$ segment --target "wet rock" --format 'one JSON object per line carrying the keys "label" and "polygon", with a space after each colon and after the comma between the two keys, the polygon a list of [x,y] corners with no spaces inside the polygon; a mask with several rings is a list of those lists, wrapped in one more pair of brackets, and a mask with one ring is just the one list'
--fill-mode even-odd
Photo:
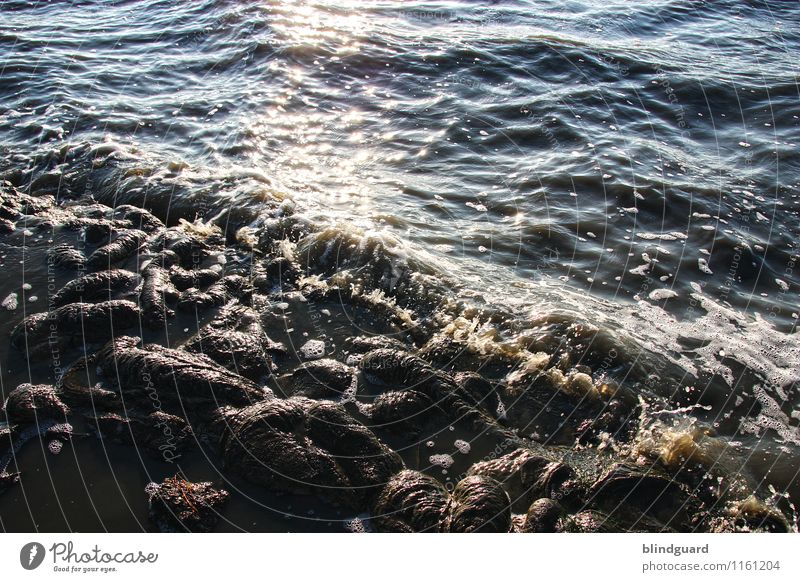
{"label": "wet rock", "polygon": [[59,244],[47,251],[48,258],[48,262],[58,268],[62,268],[72,270],[83,269],[86,263],[86,257],[82,252],[66,244]]}
{"label": "wet rock", "polygon": [[227,404],[243,406],[263,399],[269,395],[251,381],[228,370],[202,355],[189,353],[184,350],[166,348],[156,344],[149,344],[139,348],[137,338],[123,336],[111,341],[98,353],[97,362],[106,377],[119,383],[125,396],[146,399],[156,394],[161,402],[185,405],[196,403],[219,406]]}
{"label": "wet rock", "polygon": [[265,281],[262,283],[266,291],[273,286],[277,286],[282,287],[287,285],[291,286],[296,285],[301,276],[301,272],[297,265],[285,257],[280,256],[267,261],[265,265]]}
{"label": "wet rock", "polygon": [[454,379],[460,390],[460,394],[465,395],[465,399],[472,405],[484,411],[489,415],[497,418],[500,407],[500,400],[493,384],[478,374],[473,372],[461,372],[454,375]]}
{"label": "wet rock", "polygon": [[[422,359],[407,353],[394,350],[378,349],[367,353],[361,360],[359,368],[368,380],[385,385],[400,387],[402,391],[411,393],[409,397],[395,398],[390,402],[376,401],[376,411],[387,421],[397,418],[390,413],[389,407],[391,403],[402,404],[404,413],[418,422],[430,409],[431,402],[441,411],[450,422],[456,422],[490,439],[497,441],[516,440],[516,436],[504,429],[492,418],[484,412],[469,404],[462,395],[459,387],[452,378],[435,370]],[[412,424],[408,430],[414,430],[416,425]],[[416,411],[412,410],[416,403]]]}
{"label": "wet rock", "polygon": [[168,308],[167,303],[175,301],[179,294],[172,284],[167,271],[158,265],[149,265],[143,272],[143,283],[140,295],[140,303],[144,322],[152,329],[163,329],[166,323],[167,318],[173,316],[174,312]]}
{"label": "wet rock", "polygon": [[169,272],[170,278],[174,286],[180,291],[184,291],[193,287],[203,289],[216,282],[221,278],[221,269],[212,268],[188,270],[176,264],[171,267]]}
{"label": "wet rock", "polygon": [[570,507],[580,502],[580,487],[574,471],[567,465],[537,455],[527,449],[519,448],[504,456],[474,464],[468,471],[467,475],[482,475],[496,479],[509,494],[514,510],[518,512],[526,511],[532,502],[541,497],[552,498]]}
{"label": "wet rock", "polygon": [[308,410],[308,436],[317,444],[331,453],[334,459],[342,468],[359,496],[369,499],[375,495],[382,486],[388,482],[392,475],[403,469],[403,463],[399,456],[376,437],[374,433],[353,418],[338,405],[325,401],[312,404]]}
{"label": "wet rock", "polygon": [[354,505],[354,497],[349,480],[330,454],[317,446],[306,436],[306,411],[303,402],[296,399],[267,401],[239,410],[226,412],[225,419],[228,430],[222,444],[223,457],[226,467],[249,481],[275,490],[300,493],[312,492],[337,502]]}
{"label": "wet rock", "polygon": [[643,516],[657,520],[666,526],[682,529],[690,522],[689,513],[697,507],[686,488],[654,465],[642,467],[621,463],[613,466],[595,482],[589,493],[589,501],[600,508],[609,510],[619,520],[629,517],[636,522]]}
{"label": "wet rock", "polygon": [[148,495],[150,507],[150,520],[157,530],[163,532],[211,532],[222,517],[220,513],[229,496],[227,491],[215,488],[210,482],[192,483],[177,475],[165,479],[161,484],[151,483],[144,489]]}
{"label": "wet rock", "polygon": [[133,445],[139,449],[147,451],[156,458],[172,463],[194,440],[192,431],[188,423],[183,418],[157,410],[145,415],[138,415],[131,412],[126,416],[111,412],[87,417],[87,422],[97,433],[101,438],[107,438],[122,444]]}
{"label": "wet rock", "polygon": [[458,341],[451,337],[439,334],[427,342],[419,351],[419,356],[429,362],[437,369],[452,371],[478,369],[481,365],[481,358],[470,348],[466,342]]}
{"label": "wet rock", "polygon": [[257,380],[272,373],[271,353],[280,352],[284,346],[271,340],[260,325],[257,313],[248,307],[236,305],[224,310],[214,320],[204,327],[184,345],[184,349],[192,353],[204,354],[219,364],[249,379]]}
{"label": "wet rock", "polygon": [[197,309],[205,309],[222,306],[229,300],[224,286],[217,284],[204,291],[193,287],[181,292],[178,301],[178,308],[185,311],[191,311]]}
{"label": "wet rock", "polygon": [[585,420],[593,421],[602,412],[604,404],[601,396],[593,384],[585,382],[584,374],[566,375],[559,369],[552,368],[543,372],[532,372],[518,371],[511,374],[506,384],[499,386],[506,413],[506,424],[518,430],[522,434],[545,444],[573,444]]}
{"label": "wet rock", "polygon": [[577,533],[610,533],[615,532],[619,533],[629,531],[620,528],[614,519],[609,515],[593,510],[584,510],[570,516],[565,527],[566,531]]}
{"label": "wet rock", "polygon": [[65,284],[52,298],[51,303],[53,307],[60,307],[71,303],[110,300],[115,292],[131,289],[139,280],[139,276],[130,271],[119,269],[113,269],[84,275]]}
{"label": "wet rock", "polygon": [[149,211],[139,207],[127,204],[116,206],[113,211],[113,216],[120,218],[129,222],[133,228],[150,233],[160,230],[165,226],[163,222]]}
{"label": "wet rock", "polygon": [[397,339],[382,335],[376,335],[372,336],[359,336],[352,338],[347,338],[344,345],[346,350],[354,354],[364,354],[371,351],[379,349],[386,349],[402,351],[406,349],[405,345]]}
{"label": "wet rock", "polygon": [[102,269],[109,269],[115,264],[127,259],[136,253],[141,247],[147,237],[146,233],[140,230],[131,229],[122,231],[110,242],[94,251],[86,260],[86,265],[90,268],[95,270]]}
{"label": "wet rock", "polygon": [[566,514],[564,508],[557,502],[548,498],[542,498],[533,502],[530,506],[526,514],[524,523],[521,530],[526,533],[555,533],[561,531],[563,527],[563,520]]}
{"label": "wet rock", "polygon": [[443,524],[443,531],[454,533],[470,533],[474,532],[491,533],[506,533],[511,531],[512,525],[510,502],[508,495],[496,480],[488,477],[475,475],[467,477],[459,482],[454,489],[446,509],[447,515]]}
{"label": "wet rock", "polygon": [[398,391],[392,391],[379,395],[367,409],[373,425],[392,432],[405,434],[410,437],[418,436],[426,426],[432,421],[439,410],[434,401],[425,393],[412,389]]}
{"label": "wet rock", "polygon": [[284,390],[287,395],[303,396],[314,399],[327,398],[339,398],[353,385],[355,370],[349,366],[332,359],[321,359],[315,361],[303,363],[288,376],[281,379]]}
{"label": "wet rock", "polygon": [[786,517],[776,508],[768,505],[754,496],[751,496],[739,503],[735,513],[735,525],[742,531],[758,531],[774,533],[787,533],[793,531]]}
{"label": "wet rock", "polygon": [[369,352],[361,359],[359,367],[369,380],[387,385],[408,386],[437,379],[437,373],[425,361],[404,351],[389,349],[377,349]]}
{"label": "wet rock", "polygon": [[402,462],[397,455],[384,445],[366,428],[333,403],[318,403],[308,399],[295,397],[290,399],[265,401],[240,410],[227,410],[222,413],[227,430],[222,442],[223,456],[226,466],[250,481],[275,490],[299,493],[312,493],[357,509],[366,509],[370,500],[389,479],[391,475],[402,469]]}
{"label": "wet rock", "polygon": [[64,420],[70,409],[63,403],[56,393],[55,388],[49,385],[42,385],[22,384],[12,391],[5,402],[4,409],[8,420],[13,423],[28,423],[46,419]]}
{"label": "wet rock", "polygon": [[380,531],[387,532],[437,532],[442,523],[449,498],[448,492],[439,481],[420,472],[411,470],[404,470],[394,475],[383,488],[371,512],[372,520]]}
{"label": "wet rock", "polygon": [[119,408],[122,404],[117,394],[104,388],[98,384],[92,384],[90,380],[89,362],[85,357],[74,362],[63,372],[56,385],[57,393],[68,405],[92,409],[107,410]]}
{"label": "wet rock", "polygon": [[203,237],[197,234],[189,232],[184,227],[172,227],[163,231],[150,243],[149,247],[155,251],[160,251],[167,250],[173,252],[179,257],[181,265],[185,267],[197,266],[209,256],[210,249],[209,242]]}
{"label": "wet rock", "polygon": [[233,299],[248,301],[251,297],[254,289],[247,279],[238,275],[229,275],[212,285],[205,291],[193,287],[186,290],[181,293],[178,300],[178,307],[183,310],[204,309],[221,306]]}
{"label": "wet rock", "polygon": [[11,342],[14,347],[31,355],[52,349],[56,346],[63,348],[82,346],[87,342],[91,343],[108,341],[114,334],[138,324],[140,314],[139,309],[133,302],[125,300],[111,300],[95,304],[85,303],[72,303],[55,309],[48,313],[37,313],[26,318],[11,331]]}

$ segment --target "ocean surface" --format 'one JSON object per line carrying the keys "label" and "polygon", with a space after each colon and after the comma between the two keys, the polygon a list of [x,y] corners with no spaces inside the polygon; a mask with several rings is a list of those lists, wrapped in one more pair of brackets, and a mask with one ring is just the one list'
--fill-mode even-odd
{"label": "ocean surface", "polygon": [[[724,0],[417,2],[232,0],[194,1],[157,0],[16,2],[0,2],[0,177],[33,194],[50,193],[66,199],[89,195],[104,203],[141,202],[179,216],[242,229],[258,219],[261,207],[277,201],[322,228],[330,240],[351,241],[363,251],[357,263],[386,283],[420,273],[449,301],[450,326],[480,350],[528,346],[545,337],[567,342],[589,329],[602,339],[588,364],[598,373],[634,390],[655,409],[650,420],[678,432],[706,426],[730,452],[732,470],[779,496],[800,500],[800,346],[796,332],[800,286],[800,153],[800,6],[799,2]],[[0,495],[0,517],[4,530],[135,530],[144,527],[147,511],[144,486],[170,469],[121,448],[99,446],[93,439],[80,439],[56,458],[33,446],[23,452],[24,486]],[[274,501],[256,488],[240,485],[222,529],[343,531],[348,515],[321,515],[325,508]],[[2,336],[46,298],[46,275],[40,262],[26,264],[25,239],[18,235],[0,247],[0,299],[17,292],[20,306],[0,315]],[[49,372],[10,353],[6,341],[0,343],[4,394],[23,381],[45,381]],[[214,470],[198,457],[194,476],[214,478]],[[96,173],[93,158],[112,157],[115,163]]]}

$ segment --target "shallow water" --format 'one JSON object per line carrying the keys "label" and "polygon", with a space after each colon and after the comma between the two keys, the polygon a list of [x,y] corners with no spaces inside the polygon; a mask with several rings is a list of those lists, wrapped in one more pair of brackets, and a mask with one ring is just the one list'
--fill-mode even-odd
{"label": "shallow water", "polygon": [[[177,2],[146,1],[2,2],[0,14],[0,173],[24,190],[73,198],[88,194],[107,204],[132,200],[161,210],[174,223],[179,217],[215,220],[228,232],[258,221],[260,211],[284,201],[325,231],[307,250],[334,270],[350,261],[387,290],[418,272],[447,299],[447,316],[435,324],[464,336],[479,350],[517,349],[545,336],[568,342],[567,328],[576,322],[601,332],[587,365],[676,413],[650,419],[678,431],[697,425],[712,427],[740,461],[737,469],[752,481],[800,496],[800,347],[795,336],[800,285],[797,262],[800,111],[796,56],[800,47],[800,6],[789,2],[593,2],[324,2],[231,1]],[[31,449],[20,462],[52,478],[0,496],[0,514],[5,529],[137,529],[146,515],[145,499],[89,511],[92,487],[107,489],[112,477],[101,447],[87,442],[74,446],[77,463],[68,463],[65,450],[50,468]],[[0,299],[17,292],[21,307],[2,316],[3,333],[46,299],[47,274],[33,249],[47,244],[16,234],[3,242]],[[230,529],[341,529],[340,517],[319,521],[304,509],[285,523],[286,506],[248,516],[249,493],[236,498]],[[23,381],[52,374],[0,347],[4,393]],[[139,491],[153,475],[167,474],[169,467],[142,468],[120,451],[122,490]],[[344,316],[324,332],[339,338],[375,323]],[[53,511],[62,482],[76,489],[75,513]],[[188,464],[200,477],[214,471],[199,461]],[[106,168],[92,167],[95,154],[115,160]],[[175,322],[171,341],[180,342],[184,324]],[[76,466],[89,478],[76,485]],[[291,345],[303,340],[301,323]],[[353,244],[361,254],[341,252]]]}

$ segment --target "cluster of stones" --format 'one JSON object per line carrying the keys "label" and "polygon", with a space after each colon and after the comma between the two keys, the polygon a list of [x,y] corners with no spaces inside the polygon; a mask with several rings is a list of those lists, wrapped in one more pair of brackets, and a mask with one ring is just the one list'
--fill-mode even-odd
{"label": "cluster of stones", "polygon": [[[30,357],[57,349],[76,357],[53,385],[21,385],[8,394],[4,408],[8,425],[2,432],[0,487],[14,486],[20,474],[6,472],[11,459],[27,439],[43,438],[54,453],[74,435],[69,421],[77,416],[99,437],[130,445],[161,458],[201,445],[217,454],[225,471],[269,490],[313,495],[357,513],[369,512],[375,530],[398,532],[473,532],[658,531],[712,529],[706,509],[716,501],[697,494],[697,484],[654,463],[645,466],[623,461],[590,478],[580,474],[551,449],[529,438],[534,431],[548,444],[593,444],[604,435],[629,440],[639,411],[637,398],[617,386],[594,380],[590,369],[560,357],[535,369],[510,369],[497,381],[475,372],[483,366],[503,367],[503,361],[486,362],[448,337],[410,333],[401,340],[380,336],[350,338],[345,356],[301,362],[268,336],[263,321],[265,298],[293,293],[311,301],[334,296],[340,301],[358,301],[343,288],[304,286],[302,274],[309,268],[287,259],[279,247],[284,240],[297,241],[309,231],[301,218],[277,215],[264,226],[249,249],[212,228],[205,233],[182,224],[171,226],[141,207],[57,202],[52,197],[31,197],[5,186],[0,197],[0,230],[11,234],[22,222],[27,229],[74,231],[84,245],[55,244],[47,258],[59,269],[76,274],[49,301],[49,311],[26,316],[11,332],[11,346]],[[507,453],[475,464],[449,488],[431,474],[408,468],[400,455],[386,444],[386,435],[413,444],[432,426],[457,425],[475,440],[502,444]],[[211,483],[190,483],[178,475],[147,487],[155,530],[210,531],[220,519],[228,493]],[[214,314],[198,334],[177,348],[141,341],[147,330],[161,331],[179,311]],[[752,509],[737,517],[751,527],[781,531],[787,527],[781,515]],[[245,270],[235,260],[237,253],[249,257]],[[363,398],[365,385],[378,394]]]}

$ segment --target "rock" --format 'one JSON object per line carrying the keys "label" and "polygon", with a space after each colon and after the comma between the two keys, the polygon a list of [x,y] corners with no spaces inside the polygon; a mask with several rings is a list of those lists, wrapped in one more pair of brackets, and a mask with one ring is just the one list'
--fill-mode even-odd
{"label": "rock", "polygon": [[217,407],[225,404],[244,406],[271,396],[253,382],[228,370],[202,355],[152,344],[138,347],[138,339],[124,336],[111,341],[98,353],[97,361],[105,376],[119,383],[125,397],[144,399],[152,398],[155,393],[161,402],[182,407],[200,403]]}
{"label": "rock", "polygon": [[72,303],[55,309],[48,313],[38,313],[27,317],[11,331],[11,342],[14,347],[31,355],[54,349],[54,345],[60,348],[82,347],[87,343],[106,342],[116,333],[134,326],[139,321],[140,309],[133,303],[126,300],[112,300],[94,304],[88,303]]}
{"label": "rock", "polygon": [[30,423],[45,419],[64,420],[70,409],[60,400],[53,386],[45,385],[22,384],[10,393],[4,405],[4,410],[9,421],[15,423]]}
{"label": "rock", "polygon": [[411,470],[404,470],[394,475],[383,488],[371,512],[372,520],[380,531],[387,532],[438,532],[441,526],[449,498],[448,492],[439,481],[420,472]]}
{"label": "rock", "polygon": [[71,303],[82,302],[88,302],[98,300],[102,301],[111,300],[113,293],[131,288],[138,282],[139,278],[135,273],[120,269],[114,269],[85,275],[77,278],[65,284],[52,298],[51,303],[53,307],[60,307]]}
{"label": "rock", "polygon": [[510,502],[508,495],[496,480],[488,477],[475,475],[467,477],[459,482],[454,489],[446,509],[447,514],[443,526],[443,531],[454,533],[470,533],[474,532],[491,533],[507,533],[511,531],[512,525]]}
{"label": "rock", "polygon": [[150,520],[157,530],[163,532],[211,532],[220,520],[220,512],[230,495],[227,491],[214,488],[211,482],[192,483],[177,475],[165,479],[161,484],[151,483],[144,489],[148,495],[150,507]]}

